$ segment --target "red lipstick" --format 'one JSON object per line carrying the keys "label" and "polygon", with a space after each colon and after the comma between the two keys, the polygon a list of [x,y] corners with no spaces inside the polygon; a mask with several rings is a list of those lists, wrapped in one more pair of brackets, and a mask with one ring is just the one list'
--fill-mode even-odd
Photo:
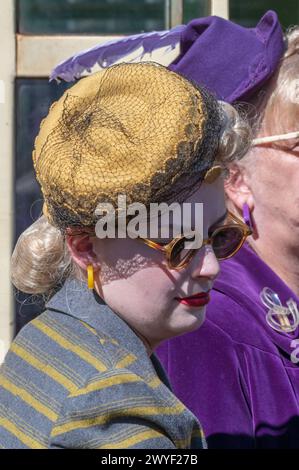
{"label": "red lipstick", "polygon": [[210,300],[209,291],[207,292],[203,292],[187,297],[181,298],[177,297],[176,300],[177,300],[181,303],[186,305],[196,307],[200,307],[206,305],[209,301]]}

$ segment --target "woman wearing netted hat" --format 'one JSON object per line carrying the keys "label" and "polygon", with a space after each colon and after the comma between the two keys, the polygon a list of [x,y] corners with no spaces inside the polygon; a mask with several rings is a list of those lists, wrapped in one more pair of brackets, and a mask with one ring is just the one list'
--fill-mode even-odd
{"label": "woman wearing netted hat", "polygon": [[244,103],[251,118],[256,139],[246,157],[231,165],[229,177],[225,183],[229,209],[239,216],[243,216],[253,233],[235,257],[221,263],[221,273],[215,282],[204,325],[197,331],[171,340],[160,347],[158,353],[168,371],[175,393],[199,418],[205,430],[209,447],[249,448],[262,447],[299,447],[299,441],[299,333],[298,329],[299,281],[298,185],[299,177],[298,138],[298,61],[299,35],[296,26],[284,36],[275,11],[268,11],[254,28],[246,28],[215,16],[196,19],[173,30],[130,37],[125,40],[102,45],[79,54],[58,66],[52,75],[70,79],[97,63],[112,62],[143,44],[145,53],[161,46],[171,50],[180,40],[180,55],[169,67],[199,84],[203,84],[220,99],[232,103]]}
{"label": "woman wearing netted hat", "polygon": [[[171,392],[167,379],[153,351],[165,339],[198,328],[203,321],[210,290],[219,268],[218,260],[233,255],[240,247],[249,232],[244,224],[227,214],[224,202],[223,182],[214,163],[240,157],[248,145],[248,128],[230,106],[218,103],[211,95],[177,74],[155,64],[122,64],[82,79],[55,103],[42,123],[33,154],[34,168],[44,196],[44,214],[20,236],[12,256],[12,278],[16,287],[25,292],[48,296],[46,310],[22,329],[13,342],[1,368],[0,379],[0,447],[5,448],[198,448],[206,446],[200,425],[195,417]],[[136,203],[148,209],[151,203],[188,203],[192,210],[198,202],[203,204],[203,239],[197,248],[185,245],[190,236],[170,233],[166,240],[159,231],[156,236],[134,238],[129,231],[104,238],[99,235],[99,225],[105,216],[111,223],[113,212],[124,216],[117,204],[119,195],[126,196],[128,205]],[[127,229],[134,219],[124,217]],[[162,216],[158,222],[163,229]]]}

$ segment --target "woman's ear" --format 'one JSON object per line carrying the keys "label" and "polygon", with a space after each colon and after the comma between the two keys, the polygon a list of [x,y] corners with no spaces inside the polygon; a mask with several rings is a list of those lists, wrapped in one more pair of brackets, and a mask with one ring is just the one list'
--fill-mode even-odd
{"label": "woman's ear", "polygon": [[90,236],[86,234],[79,235],[66,235],[66,241],[67,245],[72,257],[77,264],[85,271],[86,271],[88,265],[92,264],[95,270],[100,269],[100,264],[97,256],[93,249],[93,244]]}
{"label": "woman's ear", "polygon": [[224,183],[225,192],[228,198],[238,210],[242,213],[242,209],[245,202],[249,207],[250,211],[252,211],[254,207],[254,200],[250,184],[250,179],[247,174],[245,169],[236,164],[231,164],[229,170],[229,174]]}

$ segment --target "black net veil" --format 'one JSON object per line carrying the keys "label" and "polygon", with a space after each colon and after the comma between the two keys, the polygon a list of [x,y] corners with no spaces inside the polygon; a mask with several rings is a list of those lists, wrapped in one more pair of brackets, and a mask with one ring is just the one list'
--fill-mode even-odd
{"label": "black net veil", "polygon": [[43,192],[49,221],[64,232],[67,227],[94,227],[99,217],[95,213],[98,203],[109,202],[116,208],[117,195],[126,195],[127,204],[140,201],[147,207],[152,203],[181,203],[198,189],[207,171],[213,166],[224,121],[224,113],[217,101],[205,88],[199,87],[182,76],[156,64],[120,64],[100,72],[96,93],[79,94],[66,92],[61,101],[61,112],[57,121],[45,139],[38,156],[34,158],[35,170]]}

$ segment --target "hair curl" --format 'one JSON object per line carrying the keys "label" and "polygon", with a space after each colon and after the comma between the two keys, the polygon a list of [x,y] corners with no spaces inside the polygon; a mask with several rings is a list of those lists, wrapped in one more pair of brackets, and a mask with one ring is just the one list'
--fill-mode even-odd
{"label": "hair curl", "polygon": [[21,291],[30,294],[39,294],[43,295],[45,300],[55,292],[57,286],[62,284],[67,277],[80,277],[79,269],[73,261],[70,253],[65,242],[65,238],[59,229],[50,224],[45,216],[42,215],[20,235],[13,252],[11,260],[11,280],[15,287]]}

